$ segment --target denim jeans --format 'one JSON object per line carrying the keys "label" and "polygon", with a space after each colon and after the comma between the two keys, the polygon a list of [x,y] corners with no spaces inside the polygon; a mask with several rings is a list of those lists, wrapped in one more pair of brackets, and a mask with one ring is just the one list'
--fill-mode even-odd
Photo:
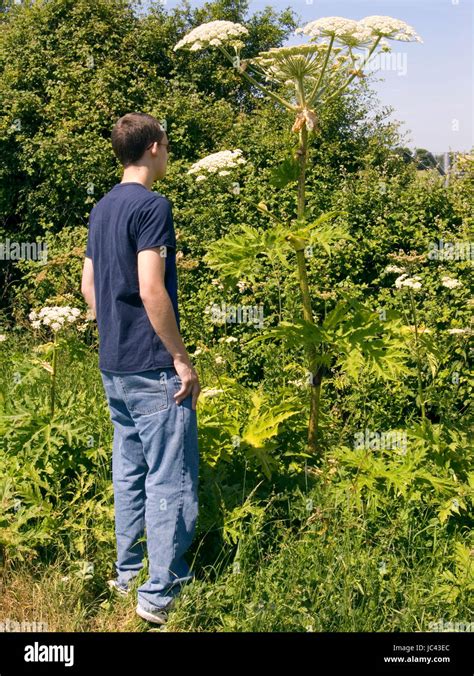
{"label": "denim jeans", "polygon": [[194,574],[183,557],[193,539],[198,512],[198,482],[199,456],[196,411],[192,409],[191,394],[178,405],[172,396],[181,388],[181,381],[174,367],[131,373],[116,374],[100,370],[114,428],[112,459],[117,557],[115,564],[118,584],[125,587],[141,570],[145,553],[144,535],[146,527],[146,549],[149,567],[149,578],[137,589],[139,606],[150,611],[166,607],[179,592],[184,584],[194,579]]}

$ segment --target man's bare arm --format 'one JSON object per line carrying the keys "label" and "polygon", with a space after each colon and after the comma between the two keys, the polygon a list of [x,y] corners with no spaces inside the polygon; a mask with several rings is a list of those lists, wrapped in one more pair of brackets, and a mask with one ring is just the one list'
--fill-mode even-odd
{"label": "man's bare arm", "polygon": [[167,350],[172,355],[177,373],[182,381],[182,387],[175,396],[178,404],[191,393],[192,395],[192,405],[195,410],[200,391],[200,387],[197,374],[192,364],[182,339],[178,328],[173,306],[164,282],[166,257],[161,254],[167,250],[163,247],[142,250],[138,254],[138,267],[139,293],[152,326]]}
{"label": "man's bare arm", "polygon": [[96,307],[94,283],[94,273],[92,259],[88,257],[85,257],[82,276],[81,289],[82,294],[87,304],[93,313],[94,317],[96,317]]}

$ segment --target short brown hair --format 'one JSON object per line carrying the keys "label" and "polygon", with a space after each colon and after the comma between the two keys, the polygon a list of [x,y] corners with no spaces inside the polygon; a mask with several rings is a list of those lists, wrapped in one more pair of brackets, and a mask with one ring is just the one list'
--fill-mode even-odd
{"label": "short brown hair", "polygon": [[123,166],[126,167],[136,162],[141,158],[147,147],[155,141],[160,142],[164,134],[164,129],[156,118],[148,114],[144,113],[132,112],[124,115],[117,121],[112,131],[111,138],[113,151]]}

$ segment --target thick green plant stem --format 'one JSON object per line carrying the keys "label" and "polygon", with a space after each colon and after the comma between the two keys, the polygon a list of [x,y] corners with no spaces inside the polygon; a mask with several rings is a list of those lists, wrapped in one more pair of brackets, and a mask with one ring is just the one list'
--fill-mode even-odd
{"label": "thick green plant stem", "polygon": [[414,324],[415,334],[415,349],[417,369],[418,391],[422,421],[424,424],[426,417],[424,395],[422,381],[422,374],[420,353],[419,349],[418,328],[418,321],[417,314],[412,292],[410,290],[409,295],[410,301]]}
{"label": "thick green plant stem", "polygon": [[54,415],[55,409],[55,395],[56,381],[57,359],[57,334],[55,331],[54,338],[53,356],[52,365],[51,390],[51,410],[50,408],[51,419]]}
{"label": "thick green plant stem", "polygon": [[[318,440],[319,406],[322,381],[322,372],[317,367],[317,353],[315,344],[307,348],[308,369],[311,375],[310,406],[307,443],[309,453],[316,454],[320,452]],[[303,220],[305,216],[305,181],[308,146],[308,133],[305,125],[299,130],[299,141],[298,156],[299,168],[297,206],[297,215],[299,220]],[[296,253],[300,288],[302,296],[304,320],[314,324],[306,264],[303,248],[297,248]]]}

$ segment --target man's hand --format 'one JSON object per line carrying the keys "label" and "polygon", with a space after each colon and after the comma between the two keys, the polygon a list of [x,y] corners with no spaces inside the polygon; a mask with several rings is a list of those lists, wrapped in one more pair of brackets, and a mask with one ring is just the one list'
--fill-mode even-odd
{"label": "man's hand", "polygon": [[179,405],[187,396],[192,395],[192,407],[194,411],[196,409],[197,401],[201,390],[198,375],[191,363],[181,358],[176,358],[174,361],[174,365],[178,375],[182,382],[182,387],[174,396],[177,404]]}
{"label": "man's hand", "polygon": [[177,404],[190,395],[192,395],[192,408],[196,409],[198,396],[201,390],[197,374],[190,360],[178,329],[175,312],[165,285],[165,259],[162,255],[161,247],[153,247],[138,252],[138,272],[140,296],[151,324],[167,350],[173,357],[174,366],[181,381],[182,387],[174,396]]}

